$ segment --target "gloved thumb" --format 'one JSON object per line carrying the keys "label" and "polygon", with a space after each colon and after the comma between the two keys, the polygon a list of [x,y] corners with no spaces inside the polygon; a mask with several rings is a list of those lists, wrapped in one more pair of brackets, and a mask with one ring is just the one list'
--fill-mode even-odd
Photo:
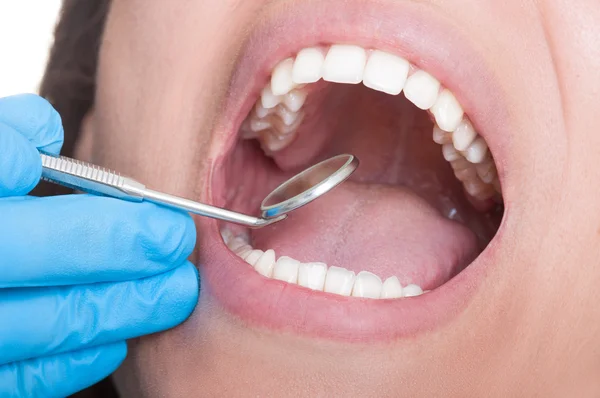
{"label": "gloved thumb", "polygon": [[58,154],[63,142],[63,132],[62,123],[59,115],[47,101],[35,95],[20,95],[0,99],[0,197],[25,195],[37,185],[41,175],[41,161],[39,157],[38,149],[51,154]]}

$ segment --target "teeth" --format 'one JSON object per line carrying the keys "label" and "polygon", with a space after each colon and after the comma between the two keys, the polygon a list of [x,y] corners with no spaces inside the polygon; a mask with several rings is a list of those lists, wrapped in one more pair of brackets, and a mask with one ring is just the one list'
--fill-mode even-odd
{"label": "teeth", "polygon": [[421,70],[418,70],[407,79],[404,89],[404,94],[408,100],[410,100],[414,105],[423,110],[429,110],[436,102],[440,86],[439,81],[429,74]]}
{"label": "teeth", "polygon": [[[392,299],[421,294],[422,290],[416,285],[409,285],[404,289],[396,276],[388,277],[383,284],[379,277],[371,272],[362,271],[357,274],[345,268],[334,266],[329,267],[325,264],[320,262],[303,263],[287,256],[283,256],[276,260],[276,252],[271,249],[265,251],[253,249],[245,236],[235,236],[225,228],[221,233],[223,237],[228,237],[228,247],[249,264],[260,274],[268,278],[299,285],[310,289],[343,296],[350,296],[375,299]],[[489,189],[494,190],[490,185],[484,185]],[[408,287],[408,293],[404,292]]]}
{"label": "teeth", "polygon": [[300,262],[296,260],[286,256],[281,256],[277,261],[274,268],[273,274],[273,278],[279,280],[289,283],[297,283],[298,279],[298,274]]}
{"label": "teeth", "polygon": [[424,293],[423,292],[423,291],[418,285],[410,284],[403,288],[403,293],[404,297],[411,297],[418,296]]}
{"label": "teeth", "polygon": [[304,263],[299,266],[298,279],[298,284],[301,286],[306,287],[313,290],[320,290],[322,291],[324,287],[327,270],[326,264],[317,262],[311,263]]}
{"label": "teeth", "polygon": [[323,79],[330,82],[352,84],[357,84],[362,81],[366,62],[366,51],[361,47],[350,45],[334,45],[330,47],[323,66]]}
{"label": "teeth", "polygon": [[473,142],[477,136],[477,134],[471,123],[465,119],[459,125],[452,134],[452,139],[454,147],[459,151],[465,151],[469,146]]}
{"label": "teeth", "polygon": [[387,93],[391,95],[398,95],[402,90],[407,78],[410,65],[406,60],[397,56],[382,51],[374,50],[370,56],[365,68],[363,80],[363,84],[368,87],[375,90]]}
{"label": "teeth", "polygon": [[356,277],[355,283],[352,292],[352,296],[376,299],[380,298],[382,289],[382,282],[380,278],[376,275],[367,271],[360,271]]}
{"label": "teeth", "polygon": [[257,272],[262,275],[266,277],[271,277],[272,275],[276,259],[275,252],[270,249],[263,253],[254,266]]}
{"label": "teeth", "polygon": [[273,108],[278,105],[283,101],[282,97],[274,94],[271,88],[271,86],[269,83],[263,90],[261,94],[261,102],[263,107],[267,109]]}
{"label": "teeth", "polygon": [[[379,50],[366,50],[358,46],[342,44],[325,48],[315,47],[302,49],[295,57],[285,59],[274,68],[270,80],[261,93],[261,97],[241,127],[243,139],[258,139],[267,156],[272,156],[294,142],[305,115],[303,109],[309,90],[304,88],[306,84],[318,82],[322,78],[328,82],[355,84],[362,82],[366,87],[392,95],[403,92],[407,99],[420,109],[428,110],[434,120],[433,141],[441,145],[444,158],[451,163],[454,170],[464,184],[470,183],[467,193],[476,191],[485,196],[491,192],[490,186],[501,194],[496,168],[486,141],[480,136],[464,113],[463,109],[452,92],[442,86],[436,78],[411,64],[404,58]],[[457,161],[466,160],[469,164]],[[479,163],[486,165],[478,168]]]}
{"label": "teeth", "polygon": [[286,94],[293,90],[296,86],[292,79],[292,71],[294,66],[294,62],[293,58],[288,58],[280,63],[274,68],[271,79],[271,85],[272,93],[276,96],[281,96]]}
{"label": "teeth", "polygon": [[271,128],[271,124],[267,121],[263,119],[251,119],[250,122],[250,128],[253,132],[257,132],[265,130]]}
{"label": "teeth", "polygon": [[285,105],[290,111],[294,112],[298,112],[303,106],[307,96],[307,94],[305,91],[296,89],[292,91],[285,95],[284,100],[283,99]]}
{"label": "teeth", "polygon": [[396,276],[393,276],[386,279],[382,287],[381,298],[386,299],[400,298],[403,297],[403,290],[401,284]]}
{"label": "teeth", "polygon": [[245,245],[240,247],[234,250],[233,249],[231,250],[235,252],[234,253],[243,258],[244,258],[245,255],[250,253],[253,249],[249,244],[247,244]]}
{"label": "teeth", "polygon": [[261,250],[253,249],[248,255],[245,260],[246,262],[252,266],[255,266],[258,261],[262,256],[265,253]]}
{"label": "teeth", "polygon": [[437,125],[434,125],[433,132],[433,141],[438,144],[442,145],[446,144],[451,143],[453,139],[453,135],[440,129]]}
{"label": "teeth", "polygon": [[293,82],[297,84],[304,84],[317,82],[321,79],[323,66],[325,59],[321,51],[317,48],[307,48],[300,51],[297,55],[293,66],[292,77]]}
{"label": "teeth", "polygon": [[324,291],[329,293],[333,293],[346,296],[350,296],[352,292],[353,287],[355,278],[355,273],[344,268],[332,266],[328,269],[325,281]]}
{"label": "teeth", "polygon": [[486,161],[475,165],[477,173],[479,177],[484,183],[491,184],[497,176],[497,172],[494,163],[492,159],[488,157]]}
{"label": "teeth", "polygon": [[488,149],[487,143],[485,141],[482,137],[478,137],[478,138],[474,140],[472,144],[466,149],[466,159],[470,162],[476,164],[481,163],[485,159]]}
{"label": "teeth", "polygon": [[449,90],[444,89],[439,95],[435,104],[431,109],[431,111],[434,115],[438,127],[447,132],[453,132],[458,126],[462,120],[464,113],[463,109],[454,96]]}
{"label": "teeth", "polygon": [[456,150],[452,144],[448,143],[449,144],[444,144],[442,147],[442,152],[443,156],[446,161],[451,162],[462,158],[460,153],[456,151]]}

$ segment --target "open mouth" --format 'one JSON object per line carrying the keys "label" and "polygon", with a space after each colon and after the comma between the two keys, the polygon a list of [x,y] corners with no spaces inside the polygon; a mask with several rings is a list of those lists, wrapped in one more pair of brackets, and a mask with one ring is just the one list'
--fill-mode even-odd
{"label": "open mouth", "polygon": [[[224,243],[214,249],[225,263],[206,268],[209,283],[214,282],[215,295],[242,318],[277,327],[352,339],[413,332],[427,324],[425,316],[436,311],[452,313],[439,303],[457,300],[459,288],[443,289],[459,279],[494,238],[504,213],[501,179],[485,123],[479,121],[458,98],[468,98],[462,90],[450,89],[446,80],[416,51],[402,51],[363,32],[357,35],[336,33],[335,25],[345,26],[350,18],[362,27],[369,26],[370,14],[382,11],[373,5],[359,18],[356,9],[339,13],[336,20],[327,19],[327,28],[311,27],[315,31],[301,39],[280,44],[276,52],[258,63],[255,51],[266,52],[278,38],[257,33],[263,40],[250,43],[240,65],[244,79],[234,79],[233,87],[244,99],[227,109],[240,114],[232,124],[221,157],[214,162],[212,192],[215,203],[238,211],[255,215],[264,196],[282,182],[304,168],[335,155],[349,152],[360,159],[361,165],[351,179],[318,200],[290,214],[288,220],[263,229],[251,230],[225,224],[218,225]],[[421,21],[428,13],[418,8],[408,10]],[[289,10],[274,18],[273,26],[280,26]],[[296,18],[290,24],[297,28],[306,23]],[[410,18],[404,13],[398,24]],[[417,26],[414,18],[408,26]]]}

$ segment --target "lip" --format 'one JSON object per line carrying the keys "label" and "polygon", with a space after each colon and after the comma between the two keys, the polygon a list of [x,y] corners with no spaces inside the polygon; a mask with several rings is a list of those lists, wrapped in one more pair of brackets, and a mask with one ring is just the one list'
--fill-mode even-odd
{"label": "lip", "polygon": [[256,326],[317,337],[348,341],[369,341],[411,337],[438,328],[452,320],[470,304],[483,280],[496,262],[511,202],[509,193],[505,188],[506,158],[505,154],[510,127],[508,112],[493,74],[473,42],[450,20],[441,15],[438,9],[427,5],[393,1],[361,1],[333,0],[325,2],[311,0],[296,3],[280,2],[270,7],[268,14],[252,32],[240,56],[217,133],[219,143],[205,187],[207,199],[218,206],[224,185],[220,166],[235,144],[239,127],[258,97],[276,63],[304,48],[318,44],[347,43],[391,52],[401,56],[435,76],[454,93],[470,118],[493,152],[504,193],[505,209],[503,221],[493,240],[477,259],[458,275],[432,292],[417,297],[394,300],[374,300],[351,298],[317,292],[275,280],[266,280],[229,250],[221,239],[217,222],[210,220],[199,220],[203,231],[199,238],[202,253],[200,270],[205,292],[214,297],[229,312]]}

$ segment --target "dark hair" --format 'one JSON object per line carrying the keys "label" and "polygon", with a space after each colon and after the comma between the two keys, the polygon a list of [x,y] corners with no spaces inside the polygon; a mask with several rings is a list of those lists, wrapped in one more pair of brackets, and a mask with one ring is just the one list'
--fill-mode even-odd
{"label": "dark hair", "polygon": [[[55,31],[55,38],[40,88],[40,95],[46,98],[61,115],[65,132],[65,142],[61,154],[72,155],[83,118],[93,105],[98,54],[105,22],[111,0],[64,0]],[[77,398],[116,398],[118,397],[108,378],[94,386],[73,396]],[[38,195],[54,194],[63,192],[50,185],[40,185],[34,193]]]}
{"label": "dark hair", "polygon": [[[94,0],[90,1],[72,0],[64,0],[62,6],[54,34],[54,43],[50,51],[48,62],[40,87],[40,95],[48,100],[60,114],[63,122],[65,137],[62,154],[71,157],[78,137],[83,118],[93,105],[95,93],[95,85],[98,56],[103,30],[110,4],[110,0]],[[40,195],[46,195],[68,192],[47,184],[41,184],[33,194]]]}

